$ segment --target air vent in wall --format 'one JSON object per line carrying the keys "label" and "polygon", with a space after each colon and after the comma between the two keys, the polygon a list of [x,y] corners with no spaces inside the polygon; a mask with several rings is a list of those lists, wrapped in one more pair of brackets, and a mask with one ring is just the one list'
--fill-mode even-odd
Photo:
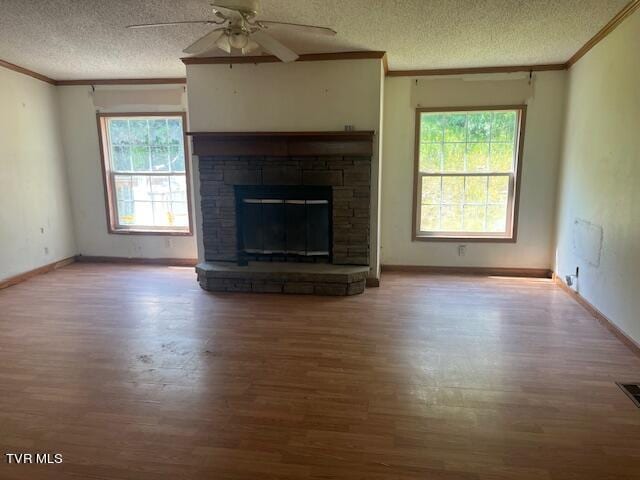
{"label": "air vent in wall", "polygon": [[640,409],[640,384],[626,383],[621,383],[617,382],[617,384],[634,403]]}

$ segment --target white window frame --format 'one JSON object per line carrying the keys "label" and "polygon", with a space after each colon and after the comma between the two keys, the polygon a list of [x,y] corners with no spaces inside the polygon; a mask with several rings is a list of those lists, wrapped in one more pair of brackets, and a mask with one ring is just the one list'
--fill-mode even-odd
{"label": "white window frame", "polygon": [[[526,105],[509,105],[505,106],[457,107],[416,108],[415,125],[414,198],[413,207],[413,226],[412,237],[413,241],[453,241],[476,242],[517,242],[517,233],[519,198],[526,117]],[[511,173],[497,172],[459,173],[429,173],[420,171],[421,118],[423,113],[480,112],[491,112],[494,111],[515,111],[517,116],[515,139],[515,150],[514,169]],[[495,177],[504,176],[509,177],[509,184],[507,210],[507,227],[505,233],[481,232],[463,232],[425,231],[421,230],[422,186],[424,177],[437,177],[442,178],[449,177]]]}
{"label": "white window frame", "polygon": [[[98,112],[97,118],[102,170],[105,192],[105,198],[108,233],[113,234],[169,235],[182,236],[189,236],[193,235],[190,180],[191,178],[189,165],[188,142],[186,134],[186,114],[181,112],[102,113]],[[185,168],[185,174],[179,174],[168,172],[114,172],[111,166],[112,162],[111,158],[108,125],[108,120],[119,119],[148,119],[157,117],[164,118],[178,118],[182,120],[183,136],[183,145]],[[115,184],[115,177],[118,175],[143,176],[147,177],[162,176],[167,177],[184,175],[186,184],[188,227],[143,226],[135,225],[124,225],[119,223],[118,206]]]}

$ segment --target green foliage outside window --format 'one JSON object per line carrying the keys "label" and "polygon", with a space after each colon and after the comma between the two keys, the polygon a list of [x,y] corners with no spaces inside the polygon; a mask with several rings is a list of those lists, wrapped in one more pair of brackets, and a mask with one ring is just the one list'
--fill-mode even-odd
{"label": "green foliage outside window", "polygon": [[107,119],[107,147],[110,154],[110,168],[114,186],[118,225],[123,226],[149,228],[184,229],[188,227],[188,210],[182,117],[174,117],[120,118],[115,117]]}
{"label": "green foliage outside window", "polygon": [[113,171],[128,172],[185,172],[182,119],[178,118],[144,119],[112,119],[108,121],[108,130],[111,148],[112,166]]}
{"label": "green foliage outside window", "polygon": [[510,198],[510,186],[514,181],[517,148],[518,112],[514,110],[502,111],[487,111],[461,112],[424,112],[420,114],[418,164],[421,177],[420,187],[420,201],[419,232],[446,232],[499,234],[507,232],[508,211]]}

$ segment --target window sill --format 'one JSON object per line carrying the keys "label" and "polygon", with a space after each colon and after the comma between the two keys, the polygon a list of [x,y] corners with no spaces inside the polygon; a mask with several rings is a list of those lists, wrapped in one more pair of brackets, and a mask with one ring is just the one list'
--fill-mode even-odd
{"label": "window sill", "polygon": [[424,242],[446,242],[469,243],[516,243],[517,241],[516,236],[468,236],[464,237],[458,236],[440,236],[419,234],[415,234],[412,239],[413,241]]}
{"label": "window sill", "polygon": [[125,229],[109,229],[109,234],[120,235],[126,235],[161,236],[193,236],[193,231],[178,231],[156,230],[147,230]]}

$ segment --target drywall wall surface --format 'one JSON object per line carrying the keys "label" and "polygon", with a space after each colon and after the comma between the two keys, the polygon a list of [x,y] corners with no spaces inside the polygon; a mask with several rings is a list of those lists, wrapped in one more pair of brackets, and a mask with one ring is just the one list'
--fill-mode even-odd
{"label": "drywall wall surface", "polygon": [[[383,265],[402,265],[480,267],[552,268],[557,177],[560,158],[564,110],[566,71],[534,73],[530,79],[528,74],[487,74],[447,77],[386,77],[385,92],[383,150],[381,256]],[[517,243],[493,243],[412,241],[414,165],[415,109],[419,107],[468,107],[518,105],[527,104]],[[466,255],[458,255],[458,245],[466,245]]]}
{"label": "drywall wall surface", "polygon": [[[59,86],[58,91],[62,132],[74,217],[75,235],[79,253],[85,256],[99,256],[137,258],[196,258],[195,237],[190,236],[134,235],[109,234],[107,224],[104,184],[101,167],[96,112],[99,106],[101,112],[183,112],[187,106],[183,86],[128,86],[96,87],[95,103],[93,88],[86,86]],[[180,95],[176,95],[176,88],[181,89]]]}
{"label": "drywall wall surface", "polygon": [[238,64],[231,68],[227,65],[187,65],[190,128],[194,131],[310,131],[343,130],[345,125],[352,125],[357,130],[377,130],[380,111],[380,60],[366,59],[292,63]]}
{"label": "drywall wall surface", "polygon": [[636,341],[640,342],[640,220],[640,94],[638,86],[640,75],[640,56],[638,52],[640,33],[640,12],[636,12],[571,68],[569,76],[566,129],[560,187],[555,264],[556,271],[562,276],[574,273],[579,266],[577,289],[581,295]]}
{"label": "drywall wall surface", "polygon": [[0,67],[0,103],[2,110],[0,117],[0,281],[8,278],[75,255],[76,251],[64,158],[59,126],[56,87],[41,81]]}
{"label": "drywall wall surface", "polygon": [[[190,129],[195,132],[202,131],[339,131],[349,124],[356,130],[371,130],[376,132],[372,169],[371,259],[372,275],[377,277],[379,270],[377,239],[379,229],[378,212],[379,178],[381,155],[381,102],[383,86],[382,63],[380,59],[361,59],[312,62],[250,64],[222,65],[187,65]],[[196,197],[196,230],[202,223],[199,197]],[[199,245],[200,254],[204,249]]]}

